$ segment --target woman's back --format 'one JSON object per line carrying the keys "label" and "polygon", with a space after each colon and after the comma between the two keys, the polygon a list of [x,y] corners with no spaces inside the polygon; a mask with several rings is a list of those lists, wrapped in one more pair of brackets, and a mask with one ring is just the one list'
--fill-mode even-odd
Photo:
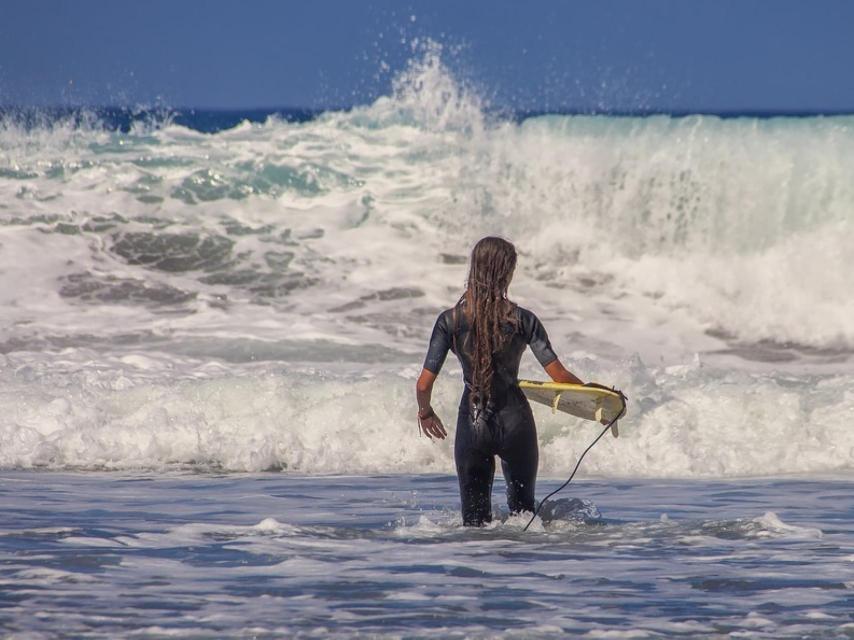
{"label": "woman's back", "polygon": [[[505,342],[500,350],[492,354],[493,374],[490,397],[500,403],[500,397],[517,384],[519,365],[526,346],[530,345],[535,356],[542,366],[546,366],[557,358],[550,344],[546,331],[533,312],[509,302],[510,307],[505,321],[501,323],[501,330],[505,336]],[[448,351],[453,351],[460,361],[467,392],[472,388],[474,375],[472,322],[468,313],[464,311],[465,303],[461,303],[442,312],[437,319],[423,367],[437,374],[441,368]]]}

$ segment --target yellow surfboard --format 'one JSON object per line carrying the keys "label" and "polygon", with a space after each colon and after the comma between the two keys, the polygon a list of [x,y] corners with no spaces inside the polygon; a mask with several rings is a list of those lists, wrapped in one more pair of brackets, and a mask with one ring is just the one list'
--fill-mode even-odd
{"label": "yellow surfboard", "polygon": [[[519,386],[529,400],[551,407],[554,412],[559,410],[581,418],[606,424],[623,415],[626,408],[625,398],[620,392],[600,386],[594,386],[565,383],[519,380]],[[614,437],[618,436],[617,426],[615,421],[611,428]]]}

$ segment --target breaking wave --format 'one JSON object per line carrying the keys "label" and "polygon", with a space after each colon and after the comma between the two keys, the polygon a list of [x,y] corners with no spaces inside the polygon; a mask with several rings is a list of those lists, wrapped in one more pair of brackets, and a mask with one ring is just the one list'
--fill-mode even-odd
{"label": "breaking wave", "polygon": [[[854,302],[847,276],[854,268],[854,117],[803,118],[631,117],[544,115],[516,121],[489,116],[477,94],[447,71],[440,48],[430,44],[395,81],[393,92],[373,104],[296,121],[275,117],[205,134],[167,117],[116,130],[89,116],[24,124],[8,115],[0,123],[0,372],[3,376],[0,467],[117,468],[193,465],[236,470],[284,468],[307,472],[451,471],[449,449],[412,438],[409,384],[436,313],[457,297],[465,275],[466,254],[478,236],[499,233],[516,242],[522,256],[511,294],[542,317],[558,350],[583,374],[626,387],[635,400],[623,439],[604,445],[585,465],[594,474],[722,475],[851,469],[854,443],[839,426],[852,410],[850,375],[854,338]],[[586,442],[589,429],[542,417],[543,468],[556,475]],[[444,395],[449,419],[454,405],[450,385]],[[258,378],[258,363],[277,368]]]}

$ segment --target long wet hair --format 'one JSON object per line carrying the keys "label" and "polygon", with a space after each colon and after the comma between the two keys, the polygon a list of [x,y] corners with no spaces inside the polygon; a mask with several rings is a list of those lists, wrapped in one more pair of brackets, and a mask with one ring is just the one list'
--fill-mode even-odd
{"label": "long wet hair", "polygon": [[503,349],[513,334],[504,330],[508,323],[515,328],[517,323],[514,312],[516,306],[507,299],[507,291],[516,266],[517,254],[513,244],[499,237],[485,237],[476,243],[472,251],[466,291],[461,299],[470,328],[466,346],[472,362],[471,399],[473,405],[482,408],[489,402],[494,374],[494,355]]}

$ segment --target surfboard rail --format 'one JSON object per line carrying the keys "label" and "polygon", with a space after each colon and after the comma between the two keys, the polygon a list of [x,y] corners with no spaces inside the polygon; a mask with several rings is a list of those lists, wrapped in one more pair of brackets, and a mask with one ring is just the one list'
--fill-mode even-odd
{"label": "surfboard rail", "polygon": [[[518,382],[520,388],[529,400],[548,406],[555,412],[560,411],[585,419],[606,424],[621,416],[625,411],[625,396],[617,390],[598,385],[589,385],[548,381],[520,380]],[[612,433],[616,438],[618,433],[615,422],[612,426]]]}

